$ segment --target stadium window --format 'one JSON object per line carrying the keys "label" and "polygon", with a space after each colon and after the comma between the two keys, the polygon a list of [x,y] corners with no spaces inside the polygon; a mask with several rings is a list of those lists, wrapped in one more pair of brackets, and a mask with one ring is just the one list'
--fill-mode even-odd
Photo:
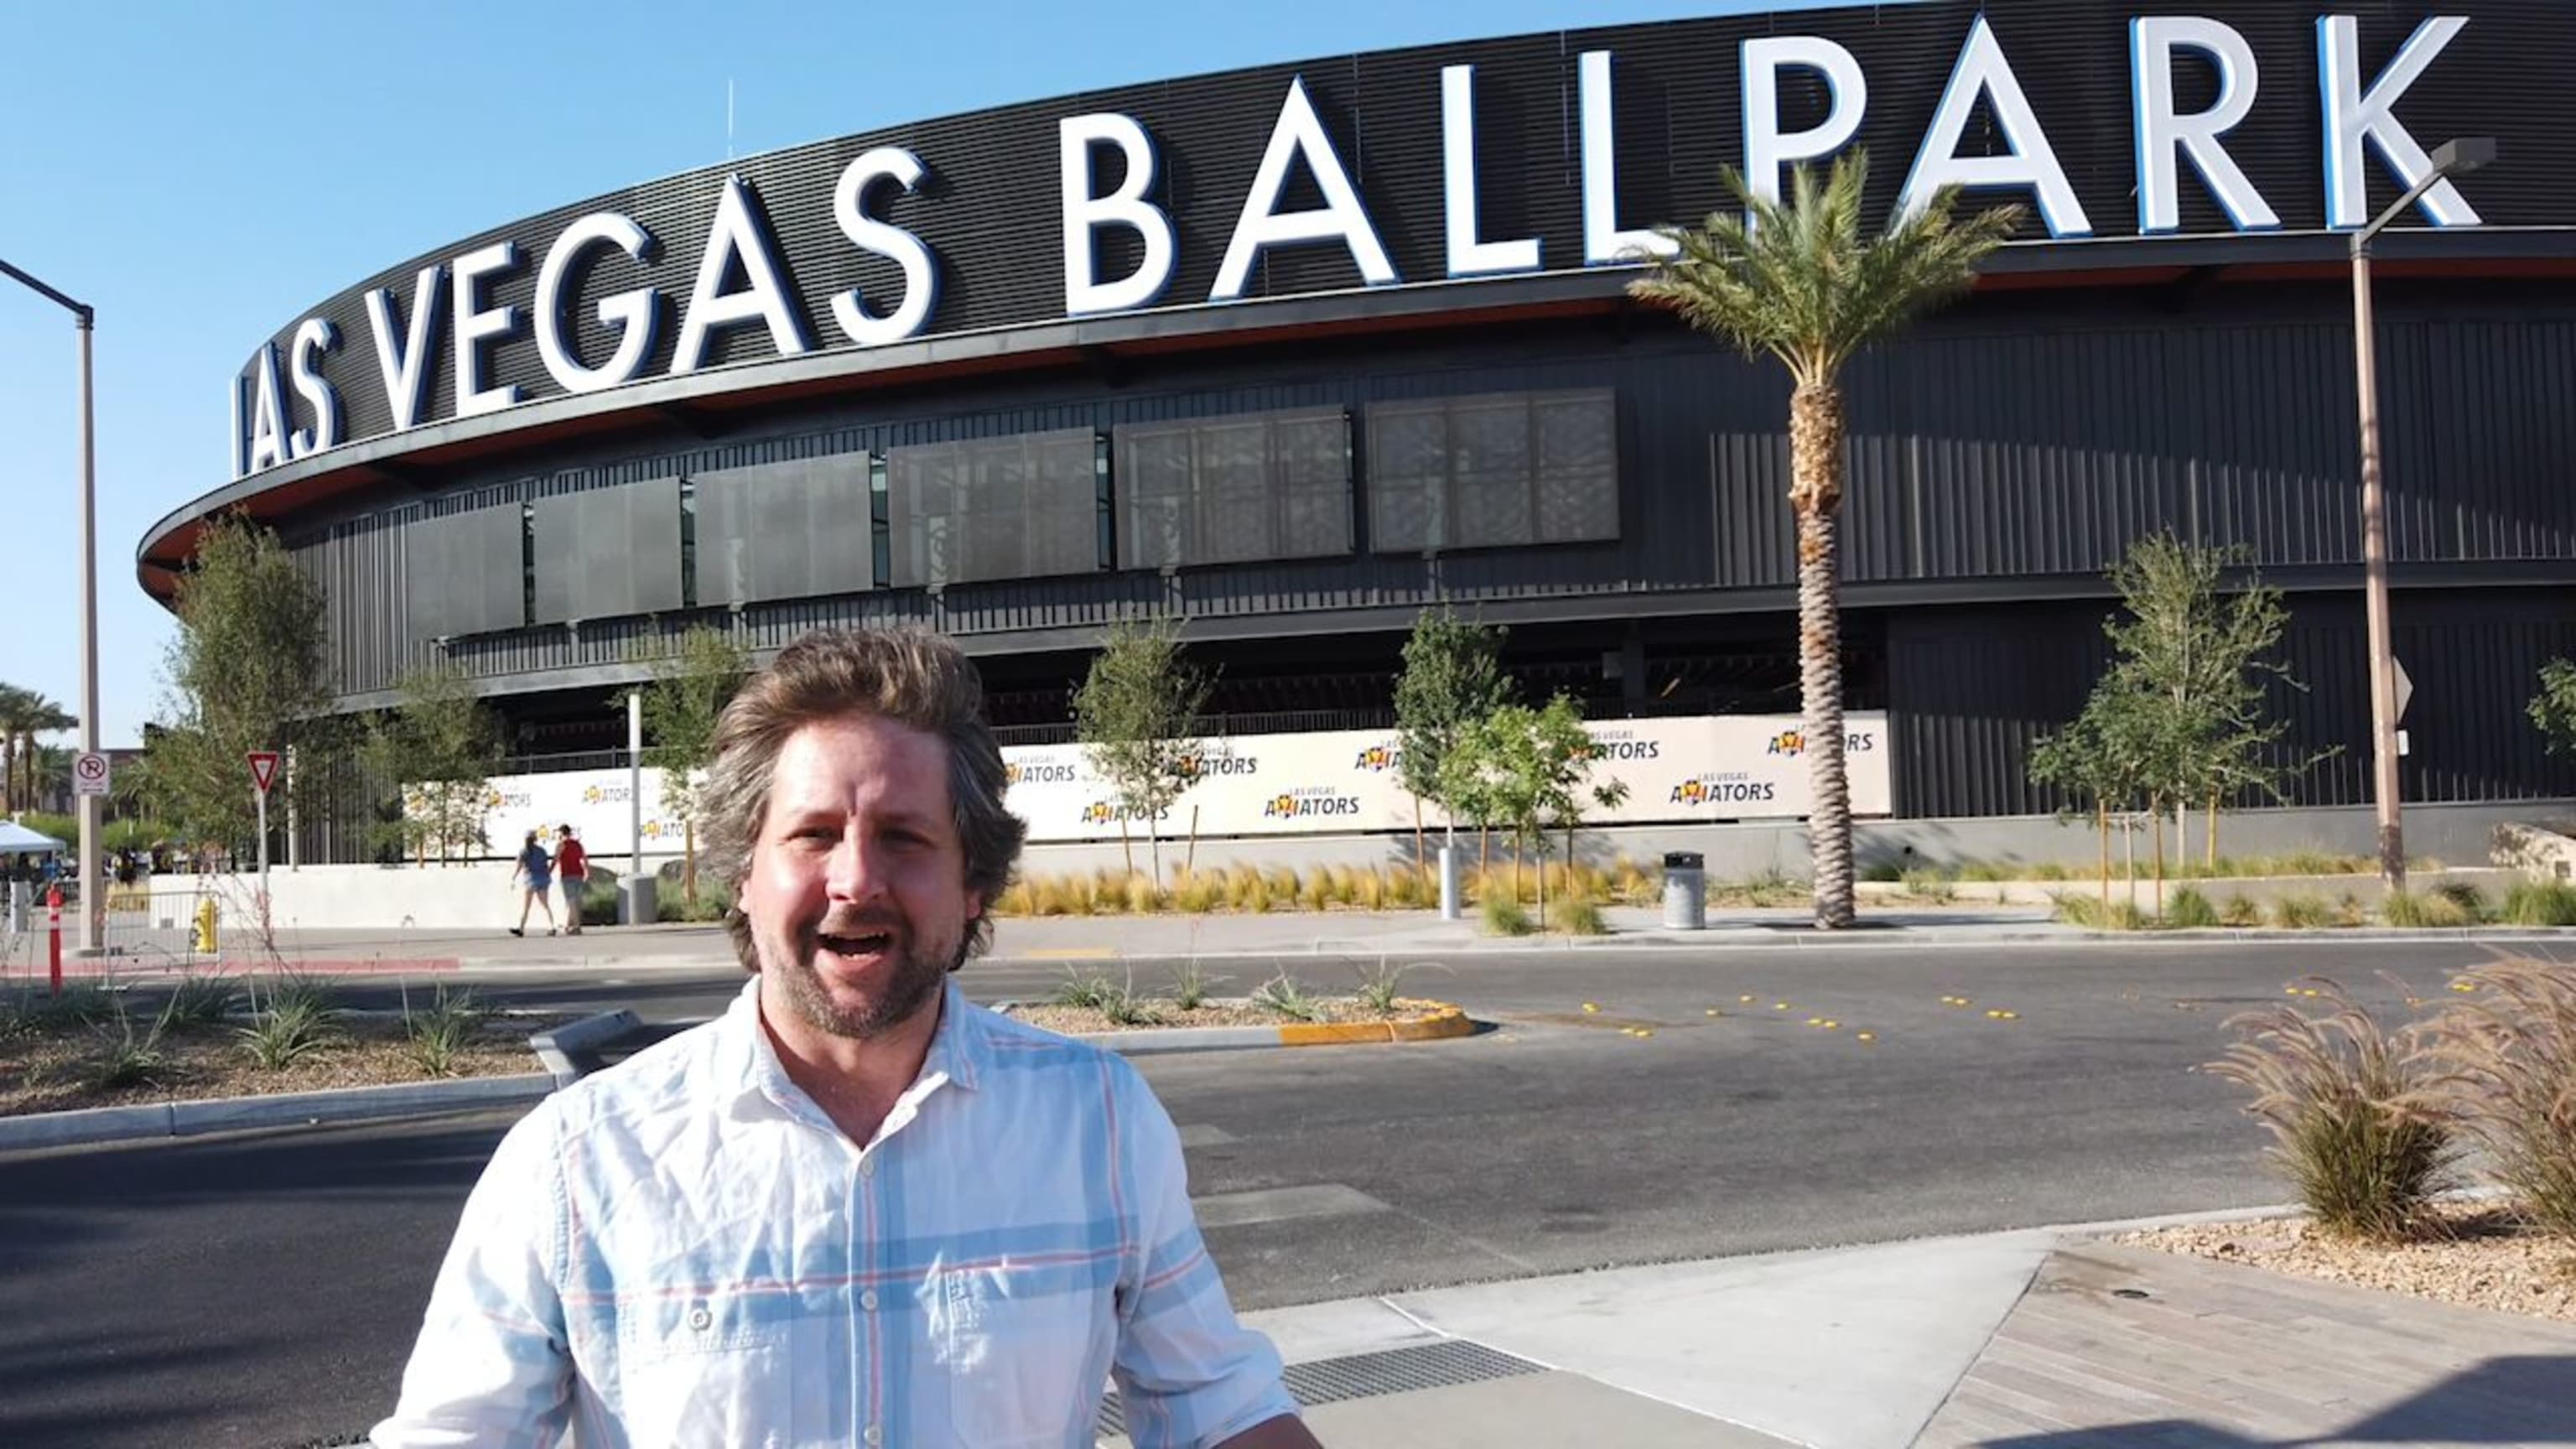
{"label": "stadium window", "polygon": [[1448,549],[1598,541],[1618,537],[1617,397],[1610,389],[1559,392],[1501,394],[1378,403],[1367,410],[1369,524],[1374,551],[1410,553]]}
{"label": "stadium window", "polygon": [[1161,568],[1347,554],[1352,548],[1350,433],[1347,412],[1333,409],[1284,411],[1125,427],[1118,430],[1118,565],[1127,568]]}

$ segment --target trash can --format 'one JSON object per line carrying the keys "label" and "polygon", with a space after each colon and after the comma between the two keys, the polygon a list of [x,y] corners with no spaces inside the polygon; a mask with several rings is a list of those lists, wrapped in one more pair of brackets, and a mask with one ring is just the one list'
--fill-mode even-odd
{"label": "trash can", "polygon": [[1703,857],[1699,852],[1666,852],[1664,859],[1664,880],[1663,925],[1666,929],[1697,930],[1705,928],[1705,878]]}
{"label": "trash can", "polygon": [[619,920],[626,925],[653,924],[657,918],[657,877],[649,871],[627,875],[619,880],[620,909]]}

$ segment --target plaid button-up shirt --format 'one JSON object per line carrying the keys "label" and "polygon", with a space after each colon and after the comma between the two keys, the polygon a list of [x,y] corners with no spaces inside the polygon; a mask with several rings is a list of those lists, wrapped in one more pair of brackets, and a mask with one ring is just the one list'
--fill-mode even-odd
{"label": "plaid button-up shirt", "polygon": [[756,979],[723,1016],[549,1097],[507,1134],[470,1197],[434,1290],[395,1413],[373,1432],[383,1449],[559,1443],[568,1431],[584,1449],[624,1446],[972,1446],[976,1449],[1088,1446],[1106,1380],[1117,1382],[1129,1433],[1140,1447],[1210,1445],[1295,1408],[1269,1341],[1239,1325],[1193,1219],[1177,1131],[1146,1085],[1122,1059],[971,1006],[951,983],[923,1070],[863,1150],[786,1076],[760,1023]]}

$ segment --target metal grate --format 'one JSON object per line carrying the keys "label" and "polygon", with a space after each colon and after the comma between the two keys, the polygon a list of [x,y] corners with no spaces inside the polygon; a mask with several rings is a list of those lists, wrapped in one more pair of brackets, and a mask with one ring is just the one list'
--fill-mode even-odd
{"label": "metal grate", "polygon": [[[1546,1367],[1468,1340],[1451,1339],[1394,1349],[1289,1365],[1282,1377],[1292,1396],[1304,1407],[1546,1372]],[[1103,1400],[1097,1431],[1102,1439],[1125,1433],[1125,1422],[1119,1396],[1113,1391]]]}

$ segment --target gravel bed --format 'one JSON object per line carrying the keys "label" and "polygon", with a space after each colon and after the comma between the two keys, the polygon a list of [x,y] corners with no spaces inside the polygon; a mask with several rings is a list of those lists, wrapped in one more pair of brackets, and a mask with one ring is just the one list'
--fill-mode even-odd
{"label": "gravel bed", "polygon": [[[1293,1019],[1243,1001],[1207,1001],[1186,1011],[1170,1000],[1155,999],[1142,1003],[1149,1021],[1116,1024],[1095,1008],[1066,1006],[1049,1003],[1026,1003],[1013,1006],[1009,1013],[1013,1018],[1062,1035],[1078,1035],[1127,1030],[1294,1025]],[[1336,1024],[1386,1022],[1416,1017],[1433,1009],[1429,1003],[1400,1000],[1393,1011],[1376,1011],[1352,997],[1313,998],[1317,1021]]]}
{"label": "gravel bed", "polygon": [[2437,1229],[2416,1241],[2379,1245],[2335,1237],[2300,1219],[2177,1227],[2124,1235],[2117,1242],[2463,1305],[2576,1322],[2576,1246],[2523,1227],[2508,1209],[2492,1204],[2447,1204],[2437,1209]]}
{"label": "gravel bed", "polygon": [[[344,1017],[339,1035],[313,1055],[288,1068],[271,1072],[256,1065],[232,1029],[199,1027],[171,1033],[159,1044],[164,1063],[150,1083],[103,1089],[90,1079],[109,1042],[123,1037],[114,1026],[0,1040],[0,1117],[62,1110],[313,1091],[436,1080],[411,1055],[399,1018]],[[450,1077],[513,1075],[545,1070],[526,1042],[529,1036],[577,1018],[562,1015],[495,1017],[452,1059]],[[149,1024],[137,1023],[138,1038]]]}

